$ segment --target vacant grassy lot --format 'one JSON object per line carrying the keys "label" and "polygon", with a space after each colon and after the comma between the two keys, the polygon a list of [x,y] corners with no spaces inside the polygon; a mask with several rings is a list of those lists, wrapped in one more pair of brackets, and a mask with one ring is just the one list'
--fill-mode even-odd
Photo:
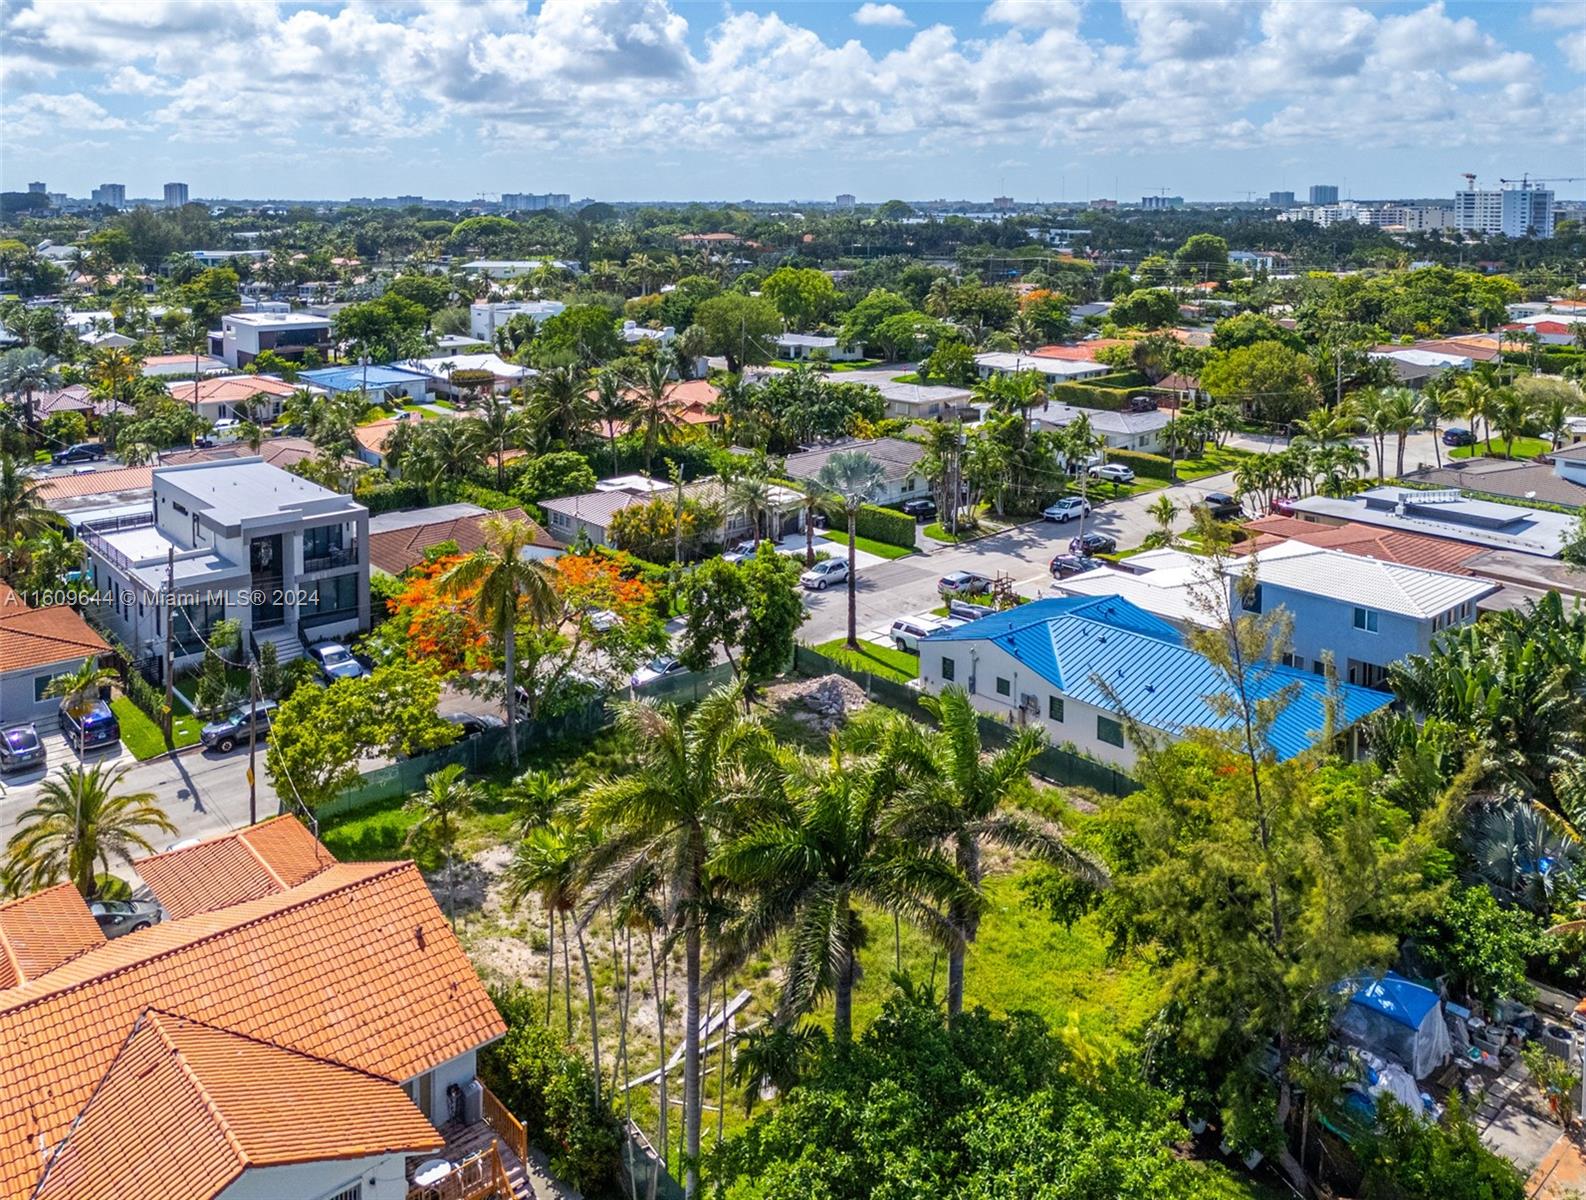
{"label": "vacant grassy lot", "polygon": [[1490,445],[1490,453],[1485,439],[1472,445],[1448,449],[1448,457],[1452,459],[1468,459],[1476,457],[1511,458],[1518,460],[1531,459],[1552,449],[1551,442],[1542,438],[1524,437],[1515,439],[1511,452],[1508,443],[1497,437],[1492,437]]}
{"label": "vacant grassy lot", "polygon": [[815,646],[818,652],[851,669],[864,671],[882,678],[905,683],[918,676],[918,659],[916,655],[861,640],[859,651],[854,651],[846,647],[846,638],[838,638]]}

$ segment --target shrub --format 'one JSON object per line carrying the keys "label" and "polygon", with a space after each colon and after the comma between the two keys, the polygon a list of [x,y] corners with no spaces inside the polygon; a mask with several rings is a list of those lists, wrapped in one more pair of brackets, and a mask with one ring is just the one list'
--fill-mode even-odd
{"label": "shrub", "polygon": [[1113,390],[1137,390],[1151,387],[1151,380],[1141,372],[1132,368],[1092,378],[1087,381],[1088,385]]}
{"label": "shrub", "polygon": [[[915,523],[913,518],[898,511],[871,505],[864,505],[859,510],[856,523],[856,535],[887,544],[912,549],[916,546]],[[846,518],[840,517],[833,520],[834,528],[840,527],[846,536]]]}
{"label": "shrub", "polygon": [[1121,449],[1109,449],[1106,453],[1107,460],[1131,467],[1137,476],[1166,481],[1170,479],[1172,462],[1168,457],[1144,452]]}
{"label": "shrub", "polygon": [[358,489],[354,497],[369,510],[371,516],[383,513],[425,506],[428,502],[427,491],[421,484],[397,481],[373,484]]}
{"label": "shrub", "polygon": [[489,487],[471,482],[464,481],[456,483],[445,489],[444,501],[472,503],[488,509],[498,511],[521,507],[521,503],[517,498]]}
{"label": "shrub", "polygon": [[1129,394],[1122,389],[1100,386],[1094,383],[1061,383],[1051,386],[1048,393],[1051,400],[1077,407],[1121,412],[1126,406]]}
{"label": "shrub", "polygon": [[544,1025],[535,1000],[525,987],[516,986],[493,991],[493,999],[509,1028],[504,1038],[479,1052],[478,1068],[481,1079],[524,1124],[530,1140],[548,1153],[553,1172],[586,1195],[606,1195],[620,1168],[622,1136],[617,1118],[606,1100],[596,1101],[596,1082],[586,1059],[562,1046],[561,1038]]}

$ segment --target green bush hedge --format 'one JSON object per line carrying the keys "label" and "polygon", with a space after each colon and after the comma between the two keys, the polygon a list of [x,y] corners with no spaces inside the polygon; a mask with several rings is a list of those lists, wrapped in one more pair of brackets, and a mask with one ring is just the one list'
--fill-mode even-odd
{"label": "green bush hedge", "polygon": [[479,484],[470,482],[461,482],[452,485],[446,489],[444,499],[453,502],[466,502],[496,511],[522,507],[524,503],[513,496]]}
{"label": "green bush hedge", "polygon": [[1099,386],[1091,383],[1060,383],[1052,386],[1048,394],[1053,401],[1078,407],[1120,412],[1126,407],[1129,393],[1123,390]]}
{"label": "green bush hedge", "polygon": [[[1549,374],[1561,374],[1566,368],[1586,360],[1586,351],[1572,346],[1550,346],[1542,349],[1539,353],[1539,361],[1542,372]],[[1525,357],[1516,354],[1513,359],[1516,363],[1523,362]]]}
{"label": "green bush hedge", "polygon": [[1109,449],[1106,453],[1106,460],[1131,467],[1138,477],[1167,481],[1171,479],[1172,461],[1167,457],[1144,452],[1122,449]]}
{"label": "green bush hedge", "polygon": [[[856,526],[857,535],[890,545],[911,549],[916,546],[916,523],[912,517],[899,511],[865,504],[858,512]],[[833,528],[840,526],[846,534],[846,519],[834,517]]]}
{"label": "green bush hedge", "polygon": [[1138,390],[1152,386],[1149,379],[1138,370],[1130,369],[1091,378],[1087,382],[1090,386],[1116,390]]}
{"label": "green bush hedge", "polygon": [[409,482],[385,482],[358,489],[354,498],[368,508],[371,516],[383,513],[425,506],[428,501],[426,489],[420,484]]}

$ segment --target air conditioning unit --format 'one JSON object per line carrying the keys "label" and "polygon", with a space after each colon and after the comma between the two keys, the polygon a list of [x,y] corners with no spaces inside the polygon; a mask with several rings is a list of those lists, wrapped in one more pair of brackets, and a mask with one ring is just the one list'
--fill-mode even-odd
{"label": "air conditioning unit", "polygon": [[476,1078],[468,1082],[463,1089],[461,1118],[464,1124],[474,1124],[483,1120],[483,1084]]}

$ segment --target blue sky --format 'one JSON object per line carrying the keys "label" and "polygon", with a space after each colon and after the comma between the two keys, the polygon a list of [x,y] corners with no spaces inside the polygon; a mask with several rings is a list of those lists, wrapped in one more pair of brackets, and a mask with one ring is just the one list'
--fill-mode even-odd
{"label": "blue sky", "polygon": [[[511,191],[553,191],[615,199],[920,198],[1007,195],[1022,199],[1137,198],[1161,190],[1193,199],[1236,198],[1328,182],[1359,198],[1448,195],[1468,170],[1495,187],[1498,176],[1586,174],[1586,2],[1354,4],[1319,0],[992,0],[988,3],[591,0],[282,4],[228,0],[0,0],[0,186],[17,190],[34,178],[75,196],[106,180],[151,197],[169,179],[189,182],[193,197],[338,197],[408,193],[461,198]],[[1555,185],[1560,196],[1586,196],[1586,182]]]}

